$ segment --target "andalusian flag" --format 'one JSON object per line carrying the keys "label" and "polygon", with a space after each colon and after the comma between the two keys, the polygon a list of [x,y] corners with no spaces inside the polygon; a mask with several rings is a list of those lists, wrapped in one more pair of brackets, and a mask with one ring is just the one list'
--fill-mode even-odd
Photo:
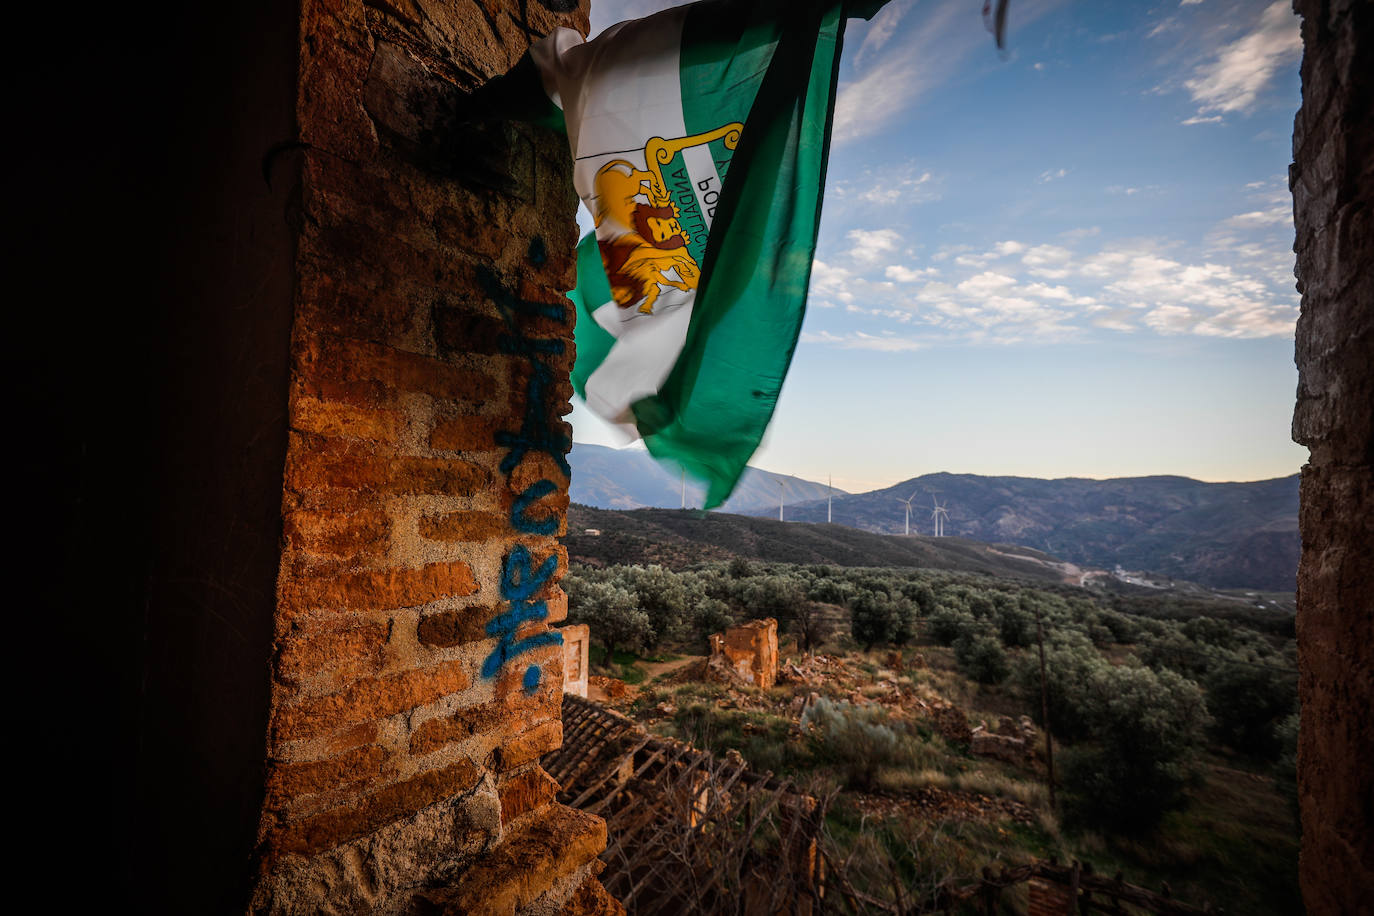
{"label": "andalusian flag", "polygon": [[649,451],[707,483],[707,508],[724,502],[759,444],[774,410],[801,328],[819,219],[845,15],[871,16],[882,4],[868,0],[858,11],[835,0],[766,0],[755,3],[700,2],[613,26],[588,43],[573,30],[559,29],[531,50],[546,90],[562,109],[575,162],[574,184],[597,226],[579,245],[578,264],[575,388],[594,412],[644,439]]}

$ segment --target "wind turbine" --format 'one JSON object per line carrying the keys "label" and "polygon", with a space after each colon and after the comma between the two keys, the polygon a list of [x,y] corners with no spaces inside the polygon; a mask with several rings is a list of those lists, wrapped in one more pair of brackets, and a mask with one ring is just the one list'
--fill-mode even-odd
{"label": "wind turbine", "polygon": [[905,504],[906,508],[905,527],[905,533],[908,537],[911,533],[910,523],[911,511],[911,504],[915,497],[920,492],[918,491],[912,493],[912,496],[905,500],[898,498],[897,501]]}
{"label": "wind turbine", "polygon": [[779,479],[780,490],[779,513],[779,521],[784,521],[784,506],[785,484],[785,479]]}
{"label": "wind turbine", "polygon": [[829,474],[828,476],[827,511],[827,523],[832,523],[832,517],[833,482]]}
{"label": "wind turbine", "polygon": [[932,500],[933,506],[932,517],[934,525],[935,537],[940,537],[944,536],[944,520],[949,516],[946,507],[939,504],[935,496],[932,493]]}
{"label": "wind turbine", "polygon": [[681,471],[681,508],[685,510],[685,467]]}

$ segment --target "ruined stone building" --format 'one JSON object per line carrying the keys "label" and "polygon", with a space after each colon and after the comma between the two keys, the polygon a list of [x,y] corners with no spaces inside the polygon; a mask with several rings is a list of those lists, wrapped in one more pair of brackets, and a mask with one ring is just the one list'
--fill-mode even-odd
{"label": "ruined stone building", "polygon": [[[586,30],[588,0],[243,0],[235,3],[74,9],[24,5],[10,17],[9,343],[20,406],[8,439],[24,461],[10,476],[12,541],[21,544],[8,611],[14,674],[10,806],[17,890],[40,894],[43,910],[171,912],[612,912],[594,874],[605,825],[559,804],[537,757],[559,745],[564,553],[571,315],[560,292],[573,285],[574,200],[563,138],[530,126],[454,126],[453,99],[515,64],[532,39],[561,24]],[[1296,344],[1301,380],[1293,434],[1313,451],[1304,473],[1299,627],[1304,711],[1300,767],[1304,894],[1312,914],[1359,913],[1374,883],[1370,798],[1374,796],[1374,529],[1371,321],[1374,183],[1374,6],[1361,0],[1299,0],[1306,49],[1292,173],[1303,306]]]}

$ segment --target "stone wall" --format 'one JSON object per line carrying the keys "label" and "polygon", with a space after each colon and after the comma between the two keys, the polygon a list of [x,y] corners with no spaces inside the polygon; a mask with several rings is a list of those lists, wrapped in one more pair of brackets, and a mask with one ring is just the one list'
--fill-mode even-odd
{"label": "stone wall", "polygon": [[1295,200],[1297,272],[1303,302],[1296,343],[1299,384],[1292,437],[1311,451],[1302,475],[1300,524],[1303,546],[1298,582],[1301,721],[1299,788],[1302,825],[1301,881],[1307,912],[1315,914],[1367,912],[1374,883],[1374,771],[1370,755],[1374,740],[1374,444],[1374,156],[1374,5],[1358,0],[1300,0],[1295,5],[1303,17],[1302,106],[1296,118],[1290,183]]}
{"label": "stone wall", "polygon": [[560,632],[563,638],[564,656],[564,672],[563,691],[584,698],[588,695],[590,628],[585,624],[562,626]]}
{"label": "stone wall", "polygon": [[708,660],[708,673],[727,682],[769,689],[776,684],[778,668],[777,624],[774,618],[766,618],[745,623],[709,637],[710,653]]}
{"label": "stone wall", "polygon": [[562,291],[574,285],[575,204],[562,136],[517,124],[459,124],[460,93],[513,66],[531,39],[562,23],[586,31],[586,10],[567,3],[307,0],[302,4],[296,140],[275,163],[275,178],[297,188],[296,279],[271,695],[253,909],[266,912],[377,911],[421,900],[431,909],[455,912],[553,912],[590,881],[606,835],[599,819],[560,807],[537,758],[561,743],[562,649],[550,624],[565,617],[563,533],[567,498],[572,314]]}

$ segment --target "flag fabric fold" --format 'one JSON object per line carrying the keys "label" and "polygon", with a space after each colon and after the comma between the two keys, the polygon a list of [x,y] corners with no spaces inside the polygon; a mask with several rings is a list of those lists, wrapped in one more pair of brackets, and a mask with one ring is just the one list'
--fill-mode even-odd
{"label": "flag fabric fold", "polygon": [[770,422],[801,329],[820,213],[845,15],[873,15],[881,2],[858,10],[833,0],[746,3],[706,0],[614,26],[588,43],[572,30],[558,29],[530,51],[546,91],[562,110],[574,162],[574,184],[596,224],[578,247],[578,287],[569,294],[578,309],[573,386],[594,412],[644,440],[651,455],[679,466],[707,485],[707,509],[727,499]]}

